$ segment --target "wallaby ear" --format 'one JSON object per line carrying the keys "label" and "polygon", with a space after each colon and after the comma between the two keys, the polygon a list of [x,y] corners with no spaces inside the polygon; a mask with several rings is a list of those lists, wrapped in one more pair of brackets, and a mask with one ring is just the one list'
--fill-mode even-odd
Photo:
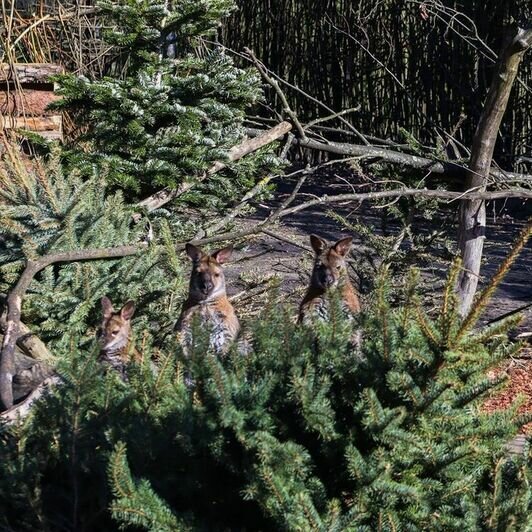
{"label": "wallaby ear", "polygon": [[199,248],[190,243],[186,243],[185,247],[188,257],[193,261],[199,261],[204,255],[203,251]]}
{"label": "wallaby ear", "polygon": [[351,237],[347,237],[337,241],[334,245],[333,248],[338,254],[342,256],[346,256],[349,252],[351,248],[353,238]]}
{"label": "wallaby ear", "polygon": [[101,302],[104,318],[109,318],[113,314],[114,310],[111,300],[106,296],[101,297]]}
{"label": "wallaby ear", "polygon": [[211,255],[219,264],[223,264],[227,262],[232,254],[233,250],[233,245],[230,245],[226,247],[216,251]]}
{"label": "wallaby ear", "polygon": [[315,252],[318,255],[322,253],[325,249],[327,245],[326,241],[314,234],[310,234],[310,241],[312,248]]}
{"label": "wallaby ear", "polygon": [[121,317],[125,320],[129,320],[133,317],[135,310],[135,305],[134,301],[130,300],[129,301],[125,303],[120,312]]}

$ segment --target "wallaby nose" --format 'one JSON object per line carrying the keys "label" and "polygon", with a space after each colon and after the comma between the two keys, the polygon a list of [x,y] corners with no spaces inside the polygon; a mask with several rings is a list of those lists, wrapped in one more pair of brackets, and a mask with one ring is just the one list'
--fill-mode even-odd
{"label": "wallaby nose", "polygon": [[325,278],[325,285],[328,287],[332,286],[334,283],[334,278],[331,274],[327,274]]}
{"label": "wallaby nose", "polygon": [[204,292],[208,293],[209,292],[213,289],[214,285],[211,280],[206,280],[208,281],[204,281],[203,286]]}

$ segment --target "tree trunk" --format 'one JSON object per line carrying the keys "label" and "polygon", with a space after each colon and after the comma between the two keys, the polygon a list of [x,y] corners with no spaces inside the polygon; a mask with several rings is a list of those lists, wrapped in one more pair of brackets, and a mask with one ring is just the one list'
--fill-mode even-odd
{"label": "tree trunk", "polygon": [[[524,30],[513,26],[508,33],[499,56],[499,60],[495,70],[492,82],[474,138],[468,176],[465,183],[465,190],[473,188],[483,192],[486,188],[496,141],[501,121],[504,114],[519,65],[525,52],[532,44],[532,29]],[[459,231],[458,238],[463,265],[463,269],[458,281],[457,289],[460,303],[459,312],[463,317],[470,311],[478,283],[485,233],[486,213],[484,200],[463,200],[460,208]]]}

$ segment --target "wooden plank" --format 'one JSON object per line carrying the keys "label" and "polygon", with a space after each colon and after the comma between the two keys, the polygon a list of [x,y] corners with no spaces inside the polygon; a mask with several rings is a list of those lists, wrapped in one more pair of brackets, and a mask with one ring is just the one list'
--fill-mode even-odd
{"label": "wooden plank", "polygon": [[47,131],[39,131],[38,134],[48,140],[63,140],[63,135],[62,130],[49,130]]}
{"label": "wooden plank", "polygon": [[18,117],[21,116],[49,116],[57,112],[47,110],[47,106],[51,103],[61,98],[51,91],[45,90],[31,90],[25,89],[21,90],[0,91],[0,115],[6,115]]}
{"label": "wooden plank", "polygon": [[25,129],[37,132],[46,131],[56,131],[61,129],[62,121],[61,115],[54,115],[46,117],[21,117],[3,116],[0,116],[0,129]]}
{"label": "wooden plank", "polygon": [[0,82],[9,82],[16,81],[20,83],[49,83],[49,77],[53,75],[59,74],[64,72],[64,68],[60,65],[44,63],[16,63],[12,64],[4,63],[0,63]]}

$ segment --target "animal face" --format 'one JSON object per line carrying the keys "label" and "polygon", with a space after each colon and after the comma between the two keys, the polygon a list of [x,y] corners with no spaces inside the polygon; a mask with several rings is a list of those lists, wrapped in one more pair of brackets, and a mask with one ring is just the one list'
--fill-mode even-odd
{"label": "animal face", "polygon": [[324,290],[338,286],[339,281],[346,275],[346,257],[351,247],[353,237],[349,237],[341,239],[331,246],[328,246],[327,242],[315,235],[310,235],[310,241],[315,254],[315,261],[311,279],[311,283],[312,287]]}
{"label": "animal face", "polygon": [[99,338],[102,351],[109,352],[116,352],[126,347],[128,343],[131,330],[131,319],[135,311],[135,305],[133,301],[128,301],[117,313],[114,309],[111,301],[108,297],[104,296],[101,301],[103,313],[103,318]]}
{"label": "animal face", "polygon": [[203,252],[200,248],[188,243],[186,246],[186,252],[193,263],[190,281],[189,296],[194,302],[204,302],[211,301],[225,294],[225,279],[223,270],[221,265],[225,263],[231,255],[233,250],[232,245],[219,250],[210,255]]}

